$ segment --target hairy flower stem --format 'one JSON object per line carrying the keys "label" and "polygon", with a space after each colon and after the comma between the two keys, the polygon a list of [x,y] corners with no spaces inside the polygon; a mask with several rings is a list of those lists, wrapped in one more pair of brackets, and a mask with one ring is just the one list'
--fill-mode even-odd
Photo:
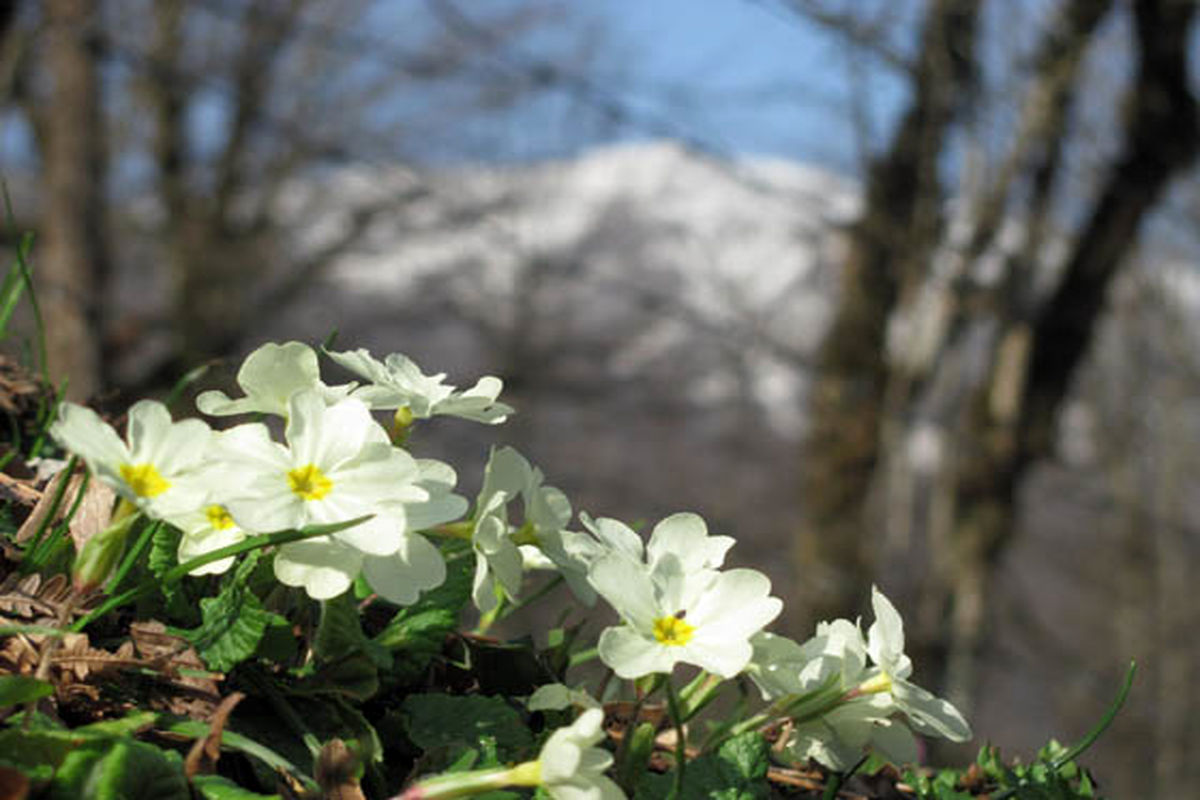
{"label": "hairy flower stem", "polygon": [[511,786],[533,787],[541,784],[541,766],[539,761],[529,761],[510,768],[500,768],[439,775],[422,781],[391,800],[447,800],[454,798],[466,797]]}

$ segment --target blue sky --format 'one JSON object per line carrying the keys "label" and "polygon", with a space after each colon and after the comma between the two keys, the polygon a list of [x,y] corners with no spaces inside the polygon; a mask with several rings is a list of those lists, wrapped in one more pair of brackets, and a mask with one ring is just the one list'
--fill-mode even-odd
{"label": "blue sky", "polygon": [[[849,174],[857,169],[863,143],[852,124],[852,98],[857,98],[870,125],[872,146],[879,147],[903,99],[903,84],[878,62],[847,46],[843,38],[784,9],[778,0],[572,0],[562,21],[511,45],[516,59],[554,63],[586,77],[604,96],[598,105],[617,105],[622,111],[615,120],[567,95],[527,105],[517,115],[494,117],[465,127],[470,157],[526,160],[571,153],[596,142],[672,136],[695,139],[724,154],[765,154],[812,162]],[[493,0],[477,4],[459,2],[457,8],[483,26],[496,9],[519,0]],[[889,3],[903,19],[912,19],[910,0],[857,0],[856,12]],[[895,46],[903,50],[907,34],[903,24],[888,31]],[[593,48],[588,58],[576,56],[580,41]],[[397,19],[414,5],[389,5]],[[448,141],[443,157],[456,160]]]}
{"label": "blue sky", "polygon": [[[863,143],[852,124],[853,98],[859,98],[871,132],[870,146],[879,148],[903,99],[903,86],[887,69],[846,45],[843,38],[783,9],[784,0],[563,0],[563,19],[513,43],[514,57],[559,65],[582,76],[603,96],[600,104],[567,92],[467,121],[451,130],[438,121],[421,128],[431,108],[460,101],[419,94],[395,101],[386,115],[401,119],[401,128],[416,131],[406,153],[437,162],[532,159],[571,155],[579,149],[604,142],[667,137],[687,138],[725,155],[762,154],[812,162],[846,174],[856,173]],[[342,22],[346,35],[371,37],[362,62],[387,70],[394,56],[440,28],[426,4],[409,0],[378,0],[364,23]],[[223,125],[222,90],[202,84],[207,96],[192,107],[198,149]],[[0,163],[18,161],[30,151],[28,129],[9,114],[0,125]],[[484,24],[497,9],[517,6],[525,0],[458,0],[457,9]],[[194,0],[201,19],[220,19],[219,8],[238,9],[244,0]],[[853,9],[920,7],[911,0],[854,0]],[[364,160],[380,161],[390,150],[386,137],[365,155]],[[890,31],[895,46],[903,49],[909,36],[902,23]],[[503,67],[482,57],[475,67],[482,72]],[[581,44],[591,50],[585,59],[575,55]]]}
{"label": "blue sky", "polygon": [[[654,86],[691,94],[698,100],[693,107],[677,107],[680,124],[722,141],[733,150],[850,164],[855,156],[848,83],[853,57],[840,38],[766,2],[750,0],[652,0],[604,0],[592,6],[612,30],[618,44],[626,42],[634,48],[633,78]],[[868,103],[876,130],[888,121],[900,99],[898,85],[881,74],[876,65],[860,65],[867,76]]]}

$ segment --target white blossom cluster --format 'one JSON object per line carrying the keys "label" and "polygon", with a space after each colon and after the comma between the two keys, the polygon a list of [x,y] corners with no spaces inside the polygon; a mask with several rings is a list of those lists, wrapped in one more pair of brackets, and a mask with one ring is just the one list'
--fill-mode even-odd
{"label": "white blossom cluster", "polygon": [[[174,422],[163,404],[144,400],[130,408],[126,439],[86,407],[65,403],[50,433],[66,449],[81,457],[95,477],[114,488],[129,507],[181,530],[180,562],[238,543],[251,535],[358,521],[337,531],[278,545],[272,557],[277,580],[321,601],[342,595],[360,578],[387,601],[406,606],[445,581],[446,565],[432,535],[469,536],[475,558],[473,600],[484,616],[519,597],[527,570],[555,570],[585,606],[603,598],[620,620],[599,634],[598,657],[621,679],[671,674],[679,664],[693,665],[717,680],[748,673],[775,714],[791,719],[783,749],[797,762],[812,758],[834,768],[845,768],[870,747],[901,763],[915,759],[912,731],[961,741],[970,737],[969,727],[954,707],[910,682],[901,618],[887,598],[874,589],[875,621],[866,634],[848,619],[821,624],[803,645],[763,631],[783,610],[765,575],[752,569],[722,569],[733,538],[710,534],[701,516],[677,513],[656,524],[647,541],[619,520],[578,515],[582,530],[568,530],[574,514],[569,500],[514,448],[493,449],[474,505],[455,492],[458,475],[446,462],[415,457],[402,446],[409,425],[439,414],[490,424],[502,423],[514,410],[497,399],[503,383],[490,375],[461,392],[397,353],[378,361],[365,350],[325,354],[364,382],[330,386],[322,381],[317,351],[302,343],[266,344],[247,357],[237,376],[241,398],[210,390],[197,397],[198,410],[210,416],[251,415],[283,418],[281,440],[260,420],[217,431],[198,418]],[[612,759],[593,745],[603,737],[600,713],[584,692],[555,686],[536,699],[542,706],[577,705],[587,708],[572,727],[551,735],[541,759],[503,779],[544,787],[552,797],[598,800],[625,796],[603,773]],[[197,567],[192,574],[224,572],[235,560],[232,556]],[[394,411],[390,429],[373,416],[376,411]],[[419,797],[442,797],[432,783]]]}

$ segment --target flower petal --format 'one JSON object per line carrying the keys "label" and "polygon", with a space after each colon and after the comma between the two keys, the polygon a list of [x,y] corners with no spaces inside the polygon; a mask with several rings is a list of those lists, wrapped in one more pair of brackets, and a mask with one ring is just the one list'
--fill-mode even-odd
{"label": "flower petal", "polygon": [[311,598],[320,600],[329,599],[340,595],[348,589],[361,568],[362,556],[358,550],[325,537],[289,543],[282,546],[276,555],[274,562],[274,572],[279,581],[290,586],[303,587]]}

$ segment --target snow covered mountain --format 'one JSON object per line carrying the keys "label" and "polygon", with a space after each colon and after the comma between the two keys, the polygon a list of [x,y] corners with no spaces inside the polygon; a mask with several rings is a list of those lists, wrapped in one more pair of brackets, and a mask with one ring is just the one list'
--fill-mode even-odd
{"label": "snow covered mountain", "polygon": [[[345,198],[371,203],[420,185],[424,198],[401,214],[379,218],[356,251],[331,265],[316,313],[354,338],[399,341],[437,362],[503,370],[517,384],[532,379],[521,371],[536,363],[539,385],[589,386],[663,383],[700,406],[756,408],[773,433],[793,438],[800,432],[799,399],[805,358],[818,340],[826,318],[830,229],[853,216],[857,197],[849,182],[813,168],[777,160],[752,160],[732,165],[704,158],[673,143],[655,142],[598,149],[576,160],[519,166],[460,169],[422,175],[355,173],[339,176],[339,186],[321,188],[331,205],[325,230],[308,230],[305,246],[318,246],[322,236],[334,235],[353,212]],[[379,308],[392,308],[417,328],[397,322],[377,331]],[[356,310],[339,321],[332,316],[331,296]],[[355,320],[366,318],[373,324],[358,331]]]}

